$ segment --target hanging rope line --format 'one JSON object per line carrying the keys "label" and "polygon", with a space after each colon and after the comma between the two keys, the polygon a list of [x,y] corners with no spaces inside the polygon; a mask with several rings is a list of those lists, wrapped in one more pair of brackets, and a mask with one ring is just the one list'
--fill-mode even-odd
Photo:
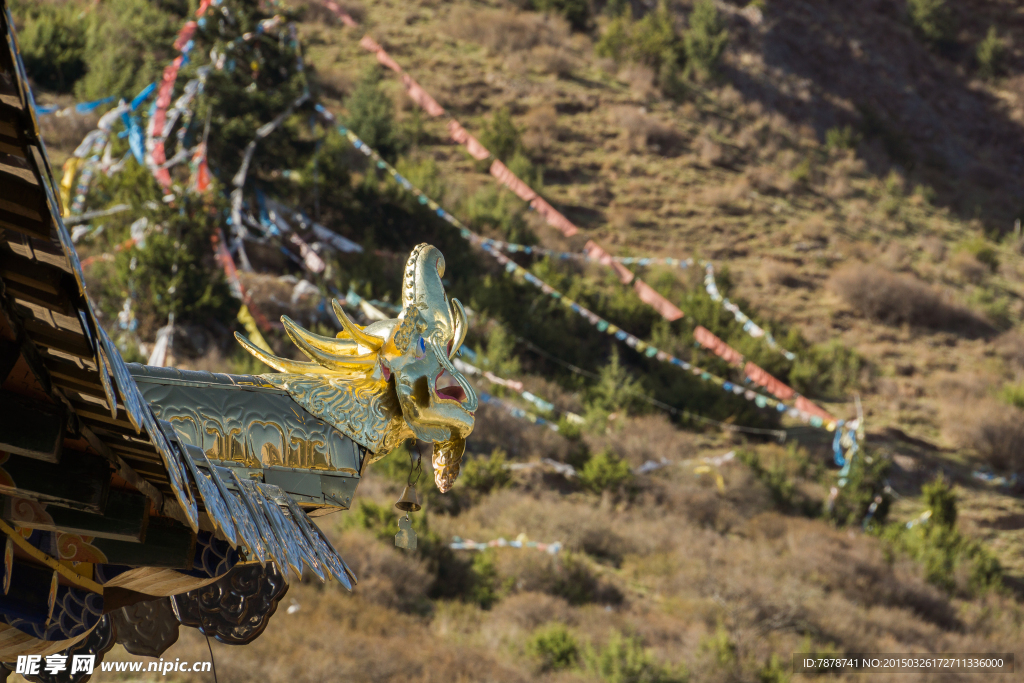
{"label": "hanging rope line", "polygon": [[[837,419],[752,363],[742,364],[743,356],[701,326],[695,332],[695,337],[702,346],[744,370],[745,379],[770,391],[775,397],[766,396],[695,366],[626,332],[567,297],[513,261],[502,252],[544,255],[560,258],[575,258],[603,264],[614,269],[624,283],[633,285],[641,300],[651,305],[669,320],[679,319],[683,314],[627,269],[624,264],[645,266],[661,263],[681,268],[696,265],[693,259],[613,257],[593,242],[588,242],[582,255],[485,239],[475,233],[404,178],[389,164],[344,126],[336,126],[347,140],[425,206],[460,230],[460,235],[492,256],[513,278],[526,281],[566,308],[578,314],[594,326],[647,357],[679,367],[702,380],[755,403],[757,407],[782,413],[816,427],[841,434],[844,421]],[[169,166],[193,156],[193,177],[205,166],[205,143],[188,150],[182,148],[168,161],[163,144],[180,116],[187,122],[191,116],[190,104],[205,84],[205,73],[185,85],[185,92],[169,110],[178,71],[187,61],[197,23],[190,20],[180,31],[174,46],[182,53],[164,70],[153,114],[147,126],[144,161],[165,191],[170,189]],[[109,152],[109,125],[117,115],[122,117],[131,141],[140,127],[129,114],[159,86],[153,83],[129,104],[122,102],[107,121],[106,129],[98,129],[92,139],[87,138],[80,147],[83,151],[64,179],[69,200],[78,165],[83,168],[71,205],[78,222],[130,209],[125,204],[86,214],[82,213],[93,167],[110,169],[109,153],[102,161],[98,153],[105,148]],[[243,162],[232,181],[230,224],[243,268],[250,267],[241,244],[244,225],[253,223],[242,214],[242,192],[256,143],[270,134],[309,99],[309,91],[305,88],[303,94],[271,122],[261,126],[245,151]],[[748,335],[764,339],[768,345],[792,360],[793,354],[780,346],[768,332],[755,323],[719,292],[711,262],[697,261],[705,270],[705,289],[712,298],[732,313]],[[243,311],[263,329],[275,328],[253,305],[239,278],[222,232],[218,229],[212,238],[217,257],[236,296],[243,301]],[[517,178],[498,160],[494,158],[490,172],[497,180],[520,196],[528,195],[531,206],[557,227],[578,230]],[[647,396],[639,395],[641,399],[676,415],[735,431],[785,438],[785,430],[759,429],[724,423],[679,409]],[[257,192],[261,232],[280,238],[289,231],[279,229],[288,208],[278,204],[268,209],[271,201]],[[314,266],[319,257],[292,231],[288,238],[299,248],[302,262],[313,272],[323,272]],[[488,401],[503,406],[515,415],[558,429],[549,421],[488,395]],[[295,51],[297,70],[305,77],[300,45],[293,24],[287,28],[289,44]],[[448,128],[470,148],[475,140],[453,119]],[[542,410],[551,404],[527,392],[516,392]],[[336,118],[319,103],[314,108],[328,124],[336,124]],[[259,23],[259,33],[282,24],[280,16]],[[411,78],[403,74],[403,81],[410,93],[423,92]],[[378,48],[377,59],[401,74],[401,66],[386,64],[387,53]],[[477,141],[474,151],[483,158],[493,158]],[[107,99],[74,106],[90,106],[94,109],[113,99]],[[202,16],[212,0],[202,0],[198,14]],[[582,374],[597,376],[570,364],[564,364]],[[189,190],[204,189],[203,183],[190,183]],[[679,313],[676,317],[663,306],[662,301]],[[494,377],[506,388],[511,381]],[[794,407],[783,404],[788,399],[795,399]],[[440,112],[430,114],[435,116],[447,114],[435,103]],[[314,228],[318,238],[331,241]],[[251,39],[252,34],[235,41]]]}
{"label": "hanging rope line", "polygon": [[[777,399],[760,394],[711,373],[637,338],[570,299],[495,249],[481,242],[477,245],[501,264],[507,273],[536,287],[563,306],[584,318],[600,331],[615,337],[619,341],[648,357],[682,368],[704,381],[715,384],[724,390],[743,397],[763,409],[773,409],[818,428],[834,431],[845,423],[794,392],[797,404],[792,407]],[[467,226],[405,178],[375,150],[367,145],[346,127],[336,123],[336,117],[320,103],[314,106],[328,123],[336,125],[338,130],[358,150],[380,169],[386,171],[401,187],[415,196],[418,202],[458,229],[462,237],[473,244],[479,236]],[[771,385],[778,390],[778,385],[786,386],[752,363],[748,363],[744,370],[749,379]]]}

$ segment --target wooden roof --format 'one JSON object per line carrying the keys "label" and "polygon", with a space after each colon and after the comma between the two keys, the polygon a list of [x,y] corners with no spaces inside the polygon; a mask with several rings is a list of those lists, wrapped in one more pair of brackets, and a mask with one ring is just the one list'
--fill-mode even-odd
{"label": "wooden roof", "polygon": [[[274,561],[300,575],[303,564],[311,568],[322,580],[331,575],[350,589],[355,577],[337,552],[299,506],[279,487],[259,481],[241,480],[211,463],[201,449],[182,443],[171,424],[158,420],[142,395],[119,352],[98,321],[71,237],[62,219],[62,206],[39,130],[34,101],[18,50],[7,0],[0,0],[0,21],[5,43],[0,49],[0,476],[0,492],[103,515],[103,497],[87,498],[91,480],[102,480],[103,486],[138,490],[150,500],[152,513],[178,520],[197,532],[202,527],[243,548],[251,559]],[[26,494],[7,472],[20,467],[18,477],[32,479],[37,489]]]}

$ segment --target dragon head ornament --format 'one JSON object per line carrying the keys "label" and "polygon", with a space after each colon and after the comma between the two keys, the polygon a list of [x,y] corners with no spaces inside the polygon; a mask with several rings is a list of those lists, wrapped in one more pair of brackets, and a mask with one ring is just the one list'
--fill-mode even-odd
{"label": "dragon head ornament", "polygon": [[458,475],[466,440],[473,429],[478,400],[473,388],[451,362],[465,337],[468,326],[465,312],[458,299],[447,299],[442,282],[445,264],[439,249],[423,243],[414,249],[404,269],[402,292],[403,309],[397,318],[360,326],[349,319],[336,299],[332,304],[343,329],[334,339],[307,332],[286,316],[281,318],[288,336],[312,362],[294,361],[269,354],[236,332],[236,338],[251,354],[280,373],[261,376],[285,391],[306,410],[343,432],[370,451],[369,462],[381,459],[409,437],[432,442],[435,483],[441,492],[449,491]]}

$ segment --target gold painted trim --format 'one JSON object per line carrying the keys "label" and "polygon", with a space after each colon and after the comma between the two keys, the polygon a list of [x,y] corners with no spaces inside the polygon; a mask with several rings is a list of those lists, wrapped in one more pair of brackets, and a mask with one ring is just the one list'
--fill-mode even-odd
{"label": "gold painted trim", "polygon": [[53,558],[33,546],[10,526],[0,519],[0,530],[10,538],[22,550],[32,558],[44,564],[57,572],[66,579],[78,587],[87,589],[95,593],[103,594],[103,586],[76,573]]}

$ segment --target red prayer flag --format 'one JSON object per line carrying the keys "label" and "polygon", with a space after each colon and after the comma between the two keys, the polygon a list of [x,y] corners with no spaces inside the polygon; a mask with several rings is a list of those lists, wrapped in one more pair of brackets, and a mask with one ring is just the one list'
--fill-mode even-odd
{"label": "red prayer flag", "polygon": [[542,198],[538,196],[530,202],[532,208],[545,218],[546,222],[560,231],[565,237],[571,237],[579,232],[578,228],[553,207]]}
{"label": "red prayer flag", "polygon": [[398,63],[390,57],[386,51],[382,48],[376,52],[376,58],[381,64],[398,73],[402,73],[402,69]]}
{"label": "red prayer flag", "polygon": [[641,279],[636,278],[633,285],[634,289],[637,293],[640,299],[652,307],[667,320],[672,321],[682,318],[684,314],[681,310],[656,291]]}
{"label": "red prayer flag", "polygon": [[507,187],[523,200],[529,202],[536,198],[537,194],[527,185],[513,173],[499,160],[495,159],[490,168],[490,174]]}
{"label": "red prayer flag", "polygon": [[798,410],[820,417],[825,420],[836,421],[835,417],[806,398],[798,395],[796,399],[795,406]]}
{"label": "red prayer flag", "polygon": [[195,21],[188,21],[183,26],[175,40],[174,48],[179,51],[184,47],[191,38],[198,26]]}
{"label": "red prayer flag", "polygon": [[490,152],[474,137],[467,132],[456,120],[453,119],[448,122],[448,129],[452,139],[466,147],[471,156],[478,160],[485,160],[491,156]]}
{"label": "red prayer flag", "polygon": [[733,365],[738,365],[742,363],[743,357],[740,353],[731,347],[718,337],[702,326],[697,326],[694,332],[694,338],[700,345],[710,350],[727,362]]}
{"label": "red prayer flag", "polygon": [[407,89],[410,98],[418,104],[432,117],[438,117],[445,114],[445,110],[414,80],[407,73],[402,75],[402,79]]}
{"label": "red prayer flag", "polygon": [[371,37],[367,34],[360,40],[359,45],[368,51],[376,53],[382,49],[380,45]]}
{"label": "red prayer flag", "polygon": [[623,284],[629,284],[633,282],[636,277],[634,273],[619,262],[614,260],[608,252],[591,240],[584,247],[584,251],[590,259],[594,260],[613,269]]}
{"label": "red prayer flag", "polygon": [[763,387],[770,393],[783,401],[791,399],[795,394],[794,390],[752,362],[748,362],[744,368],[744,373],[748,377],[756,384]]}
{"label": "red prayer flag", "polygon": [[335,2],[332,0],[326,0],[325,6],[337,16],[341,20],[343,24],[349,27],[356,27],[358,24],[350,15],[343,11],[341,7]]}

